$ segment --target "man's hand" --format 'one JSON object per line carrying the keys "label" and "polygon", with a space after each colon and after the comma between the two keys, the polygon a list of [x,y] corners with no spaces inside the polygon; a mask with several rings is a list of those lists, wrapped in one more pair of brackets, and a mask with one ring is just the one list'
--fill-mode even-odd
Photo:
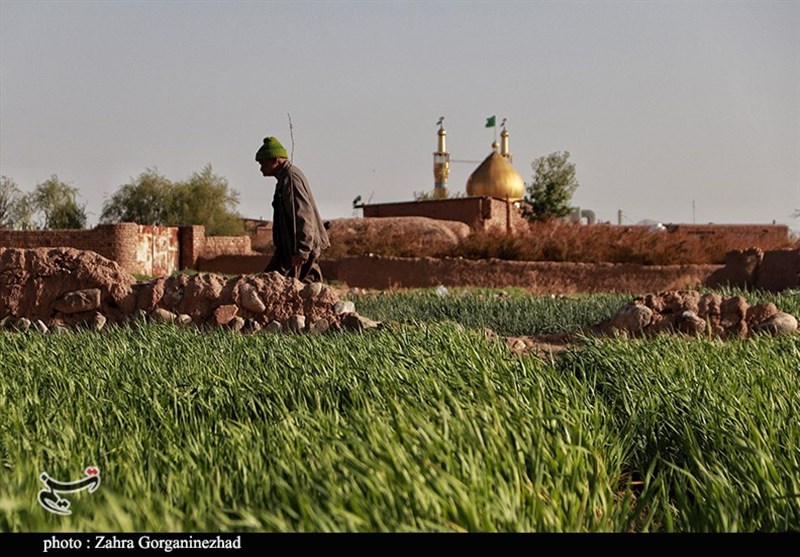
{"label": "man's hand", "polygon": [[303,255],[295,255],[292,259],[292,263],[293,267],[299,267],[306,263],[307,259],[307,257]]}

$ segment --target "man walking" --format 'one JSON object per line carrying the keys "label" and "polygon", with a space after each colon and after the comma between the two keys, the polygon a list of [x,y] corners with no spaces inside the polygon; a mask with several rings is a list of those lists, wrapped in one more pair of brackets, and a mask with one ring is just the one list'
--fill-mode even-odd
{"label": "man walking", "polygon": [[288,158],[286,150],[275,137],[266,137],[255,155],[255,160],[259,163],[262,175],[275,177],[277,181],[272,203],[273,209],[273,240],[275,251],[264,272],[277,271],[283,275],[308,283],[322,281],[322,274],[317,261],[322,251],[330,245],[323,221],[321,219],[306,177]]}

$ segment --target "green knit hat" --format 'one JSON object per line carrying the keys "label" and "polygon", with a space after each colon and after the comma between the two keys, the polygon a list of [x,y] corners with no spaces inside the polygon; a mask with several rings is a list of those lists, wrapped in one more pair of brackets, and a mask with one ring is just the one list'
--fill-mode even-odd
{"label": "green knit hat", "polygon": [[258,150],[255,156],[255,160],[258,162],[262,162],[267,159],[288,158],[288,155],[286,150],[280,142],[275,137],[265,137],[262,145]]}

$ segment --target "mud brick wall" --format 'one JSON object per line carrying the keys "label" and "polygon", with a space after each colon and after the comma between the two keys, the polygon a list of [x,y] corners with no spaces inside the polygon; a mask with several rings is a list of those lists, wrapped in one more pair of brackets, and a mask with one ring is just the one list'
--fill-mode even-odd
{"label": "mud brick wall", "polygon": [[[224,255],[208,259],[202,257],[198,259],[196,269],[199,272],[217,273],[235,275],[262,273],[271,258],[271,254],[255,254],[239,256]],[[339,260],[323,259],[318,261],[325,282],[339,280]]]}
{"label": "mud brick wall", "polygon": [[800,288],[800,250],[771,250],[765,252],[755,274],[755,288],[775,292],[790,288]]}
{"label": "mud brick wall", "polygon": [[252,254],[251,245],[251,241],[249,236],[216,236],[214,237],[205,237],[205,244],[201,256],[206,259],[210,259],[216,257],[224,255],[245,255]]}
{"label": "mud brick wall", "polygon": [[77,249],[93,251],[107,258],[118,262],[123,268],[136,267],[136,248],[138,237],[138,225],[131,223],[112,225],[99,225],[93,229],[85,230],[46,230],[28,231],[0,230],[0,246],[15,248],[70,247]]}
{"label": "mud brick wall", "polygon": [[800,287],[800,249],[788,249],[763,251],[759,249],[754,248],[746,250],[735,250],[726,254],[725,266],[712,274],[705,285],[714,288],[729,286],[747,289],[757,289],[776,292],[786,289]]}
{"label": "mud brick wall", "polygon": [[139,274],[148,275],[152,274],[152,269],[148,268],[145,262],[138,259],[137,253],[140,237],[140,225],[133,223],[122,223],[113,225],[100,225],[93,230],[108,230],[108,235],[113,236],[115,257],[109,257],[109,259],[116,261],[123,269],[132,274]]}
{"label": "mud brick wall", "polygon": [[690,224],[670,224],[665,226],[669,232],[680,232],[703,238],[711,239],[722,236],[735,237],[740,237],[751,246],[759,246],[766,249],[785,245],[789,240],[789,227],[785,225],[729,224],[708,224],[704,225]]}
{"label": "mud brick wall", "polygon": [[90,230],[62,230],[22,231],[0,230],[0,247],[23,248],[56,247],[69,247],[81,250],[89,250],[118,263],[127,273],[154,276],[162,276],[171,272],[176,265],[172,261],[177,250],[177,266],[181,269],[196,269],[200,258],[211,259],[221,256],[236,256],[253,254],[248,236],[221,237],[206,237],[204,226],[162,227],[140,225],[133,223],[99,225]]}
{"label": "mud brick wall", "polygon": [[522,215],[521,211],[512,204],[508,205],[505,201],[493,198],[486,198],[485,206],[488,205],[489,216],[484,221],[484,228],[499,231],[505,231],[510,224],[511,230],[526,228],[529,222]]}
{"label": "mud brick wall", "polygon": [[273,240],[272,235],[273,223],[270,221],[251,219],[244,219],[244,223],[245,229],[251,240],[251,248],[255,251],[265,253],[272,250],[273,246]]}
{"label": "mud brick wall", "polygon": [[191,226],[183,226],[179,228],[180,264],[180,269],[196,269],[198,259],[202,254],[205,244],[205,230],[203,225],[193,225]]}
{"label": "mud brick wall", "polygon": [[238,275],[259,273],[263,272],[272,256],[255,253],[257,254],[239,255],[221,255],[211,258],[199,257],[195,267],[198,272],[217,273],[231,275]]}
{"label": "mud brick wall", "polygon": [[506,201],[489,197],[468,197],[462,198],[363,205],[363,217],[390,217],[419,216],[442,220],[458,221],[465,223],[477,231],[489,228],[505,230],[509,221],[512,228],[523,225],[526,221],[521,215],[519,209],[511,205],[508,212]]}
{"label": "mud brick wall", "polygon": [[326,279],[342,281],[351,287],[373,288],[382,289],[400,287],[464,286],[495,287],[519,286],[538,294],[567,294],[581,292],[605,292],[636,293],[693,288],[702,284],[721,265],[689,265],[649,266],[634,264],[534,262],[496,260],[473,260],[446,258],[357,257],[340,260]]}
{"label": "mud brick wall", "polygon": [[263,252],[273,251],[273,228],[272,223],[257,226],[250,235],[252,249]]}
{"label": "mud brick wall", "polygon": [[706,286],[713,288],[731,286],[750,289],[756,287],[756,278],[758,269],[761,264],[764,254],[762,250],[755,248],[751,248],[746,250],[734,250],[727,253],[725,257],[725,266],[712,274],[706,282]]}

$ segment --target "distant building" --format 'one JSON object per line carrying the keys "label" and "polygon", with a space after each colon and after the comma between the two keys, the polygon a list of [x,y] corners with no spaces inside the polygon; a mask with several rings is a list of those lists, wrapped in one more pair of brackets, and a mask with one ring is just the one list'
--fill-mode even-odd
{"label": "distant building", "polygon": [[428,200],[363,205],[363,216],[369,218],[415,216],[463,222],[477,230],[502,230],[509,231],[526,224],[518,203],[524,198],[525,184],[521,177],[511,164],[512,156],[509,150],[509,134],[504,125],[501,135],[503,149],[499,152],[500,145],[495,141],[492,145],[492,151],[471,174],[466,183],[466,197],[448,197],[450,155],[446,149],[446,134],[442,117],[439,121],[438,140],[438,149],[433,155],[434,199]]}

